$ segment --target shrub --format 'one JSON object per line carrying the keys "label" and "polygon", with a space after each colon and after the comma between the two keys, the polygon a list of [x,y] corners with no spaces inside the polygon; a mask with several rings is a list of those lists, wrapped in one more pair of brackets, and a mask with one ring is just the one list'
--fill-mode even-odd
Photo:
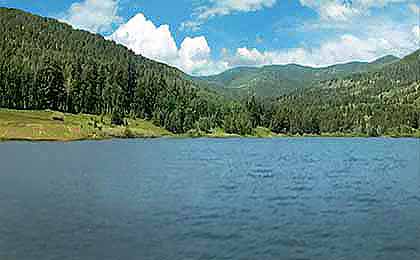
{"label": "shrub", "polygon": [[52,120],[57,121],[64,121],[65,117],[64,113],[60,112],[54,112],[51,117]]}
{"label": "shrub", "polygon": [[124,125],[124,118],[122,114],[118,111],[114,111],[111,117],[111,124],[117,125],[119,126]]}

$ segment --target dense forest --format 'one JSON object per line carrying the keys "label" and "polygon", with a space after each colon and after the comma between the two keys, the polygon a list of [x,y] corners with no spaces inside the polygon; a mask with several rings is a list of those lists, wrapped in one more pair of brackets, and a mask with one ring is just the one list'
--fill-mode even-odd
{"label": "dense forest", "polygon": [[416,51],[396,63],[391,64],[378,71],[356,74],[340,79],[334,79],[321,82],[316,86],[279,99],[274,122],[281,123],[276,126],[278,131],[283,131],[296,133],[307,132],[333,132],[364,134],[371,136],[378,136],[386,134],[394,134],[411,135],[420,127],[420,51]]}
{"label": "dense forest", "polygon": [[[351,64],[351,73],[340,71],[341,66],[326,71],[325,77],[308,79],[307,86],[296,88],[289,83],[291,90],[280,96],[263,97],[251,91],[239,99],[231,99],[208,87],[201,79],[197,81],[176,69],[135,54],[123,46],[107,40],[101,36],[78,30],[55,20],[32,15],[19,10],[0,8],[0,107],[16,109],[37,110],[49,109],[72,113],[111,114],[115,124],[122,124],[125,117],[146,119],[175,133],[183,133],[191,131],[210,132],[216,129],[222,129],[226,132],[244,135],[253,134],[255,127],[265,127],[276,133],[297,134],[344,133],[375,136],[388,134],[397,135],[411,135],[420,129],[420,62],[420,50],[400,60],[390,57],[373,64]],[[289,82],[294,82],[292,75],[302,73],[320,75],[305,67],[305,72],[298,72],[299,66],[287,66]]]}
{"label": "dense forest", "polygon": [[[197,127],[197,124],[210,121],[221,124],[225,116],[222,111],[232,115],[236,110],[235,106],[230,113],[229,104],[225,107],[221,106],[219,97],[198,88],[179,71],[166,65],[155,62],[135,54],[122,46],[106,40],[101,36],[78,30],[73,30],[71,26],[59,22],[53,19],[44,18],[13,9],[0,8],[0,107],[19,109],[50,109],[74,113],[111,114],[117,117],[135,117],[148,119],[176,133],[181,133]],[[208,127],[214,127],[213,123]]]}

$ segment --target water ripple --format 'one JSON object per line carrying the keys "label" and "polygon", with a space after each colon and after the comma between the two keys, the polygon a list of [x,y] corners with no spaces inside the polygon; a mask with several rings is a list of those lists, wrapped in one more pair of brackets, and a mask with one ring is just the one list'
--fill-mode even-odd
{"label": "water ripple", "polygon": [[386,139],[284,138],[280,139],[168,139],[65,143],[0,143],[0,259],[38,259],[125,259],[129,260],[182,259],[288,259],[335,260],[348,259],[409,260],[420,259],[420,165],[418,140],[406,139]]}

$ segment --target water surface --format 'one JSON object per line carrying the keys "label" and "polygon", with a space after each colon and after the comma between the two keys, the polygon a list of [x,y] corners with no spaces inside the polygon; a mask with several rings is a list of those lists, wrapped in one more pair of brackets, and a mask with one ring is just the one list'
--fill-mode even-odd
{"label": "water surface", "polygon": [[299,139],[184,139],[124,140],[98,142],[48,143],[9,142],[0,144],[0,259],[145,259],[314,259],[318,260],[339,259],[372,259],[407,260],[420,259],[420,141],[413,139],[352,139],[303,138]]}

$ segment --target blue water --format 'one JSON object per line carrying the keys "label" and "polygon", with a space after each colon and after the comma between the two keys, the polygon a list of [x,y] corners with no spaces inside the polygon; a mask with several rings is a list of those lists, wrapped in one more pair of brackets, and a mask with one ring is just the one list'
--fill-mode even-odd
{"label": "blue water", "polygon": [[361,259],[420,260],[420,139],[302,139],[170,139],[61,143],[34,143],[16,142],[0,143],[0,259],[113,259],[167,260],[186,259],[313,259],[320,260]]}

